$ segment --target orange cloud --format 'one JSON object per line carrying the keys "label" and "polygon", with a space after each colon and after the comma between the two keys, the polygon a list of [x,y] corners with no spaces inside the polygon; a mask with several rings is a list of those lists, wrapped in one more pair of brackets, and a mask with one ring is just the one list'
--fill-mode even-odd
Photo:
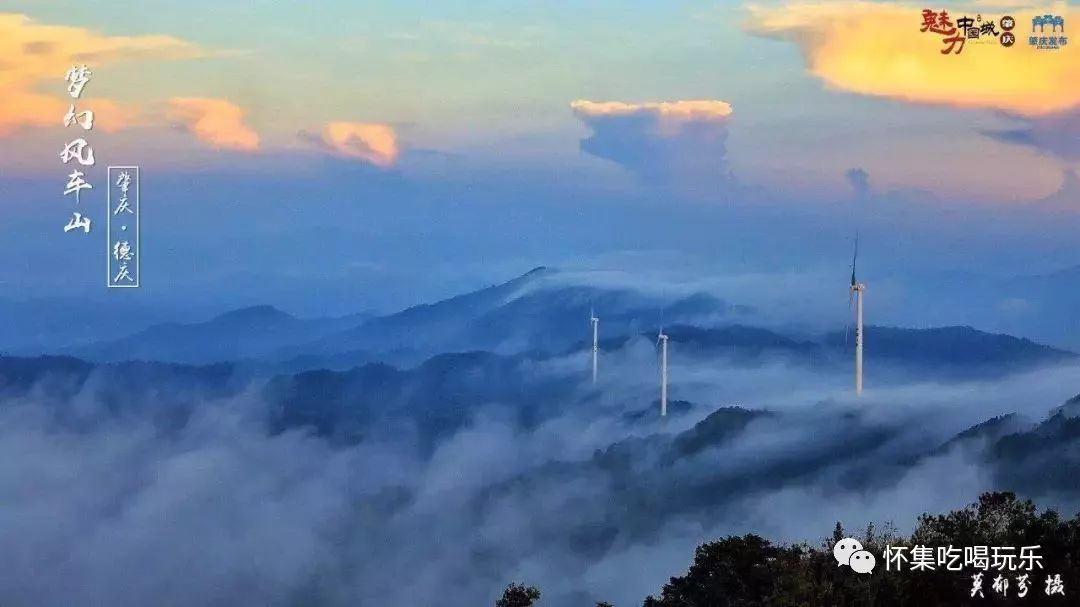
{"label": "orange cloud", "polygon": [[81,104],[67,94],[64,75],[73,64],[86,64],[92,71],[106,64],[135,59],[177,59],[199,56],[200,52],[191,44],[170,36],[159,35],[137,36],[106,36],[84,28],[41,24],[22,14],[0,13],[0,131],[0,137],[10,136],[23,127],[60,126],[70,103],[75,102],[78,107],[91,108],[99,115],[94,128],[113,129],[123,126],[123,116],[116,103],[94,96],[93,74],[80,99],[91,97],[93,101]]}
{"label": "orange cloud", "polygon": [[[1009,12],[1017,19],[1017,44],[1007,48],[997,43],[967,44],[960,54],[941,55],[941,35],[920,32],[923,6],[851,1],[821,3],[797,3],[768,7],[752,6],[745,30],[756,35],[790,41],[800,46],[809,71],[836,89],[921,103],[945,104],[958,107],[993,109],[1031,117],[1057,112],[1080,104],[1080,49],[1074,43],[1057,50],[1038,50],[1026,43],[1032,11]],[[985,18],[1000,18],[982,11],[970,10],[969,17],[981,12]],[[953,21],[966,13],[958,9],[950,11]],[[1051,11],[1062,15],[1064,5]]]}
{"label": "orange cloud", "polygon": [[344,156],[360,159],[380,167],[387,167],[393,165],[399,154],[399,150],[395,131],[388,125],[374,123],[332,122],[325,126],[320,137],[321,142],[329,151]]}
{"label": "orange cloud", "polygon": [[168,101],[167,118],[176,123],[202,141],[216,148],[249,151],[257,150],[259,146],[259,135],[243,123],[244,109],[224,99],[200,98],[173,98]]}

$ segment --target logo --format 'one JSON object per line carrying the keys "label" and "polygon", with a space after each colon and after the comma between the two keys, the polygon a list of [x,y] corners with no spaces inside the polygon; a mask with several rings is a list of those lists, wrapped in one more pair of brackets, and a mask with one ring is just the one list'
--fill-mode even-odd
{"label": "logo", "polygon": [[922,23],[920,31],[924,33],[929,32],[942,36],[942,54],[959,54],[963,51],[965,44],[992,44],[999,42],[1007,48],[1015,43],[1015,35],[1008,31],[1015,27],[1015,20],[1010,16],[1003,17],[999,28],[994,19],[984,19],[980,13],[974,18],[964,15],[953,22],[945,9],[939,12],[925,8],[922,12]]}
{"label": "logo", "polygon": [[868,551],[864,550],[860,542],[852,538],[843,538],[834,545],[833,551],[834,557],[838,564],[838,567],[846,565],[856,572],[866,574],[871,573],[876,564],[876,557]]}
{"label": "logo", "polygon": [[923,9],[922,14],[923,19],[920,31],[924,33],[929,32],[942,36],[942,42],[945,47],[941,51],[942,55],[951,53],[960,54],[963,49],[965,38],[962,32],[958,33],[957,25],[952,22],[947,11],[943,10],[939,12],[929,9]]}
{"label": "logo", "polygon": [[1032,26],[1028,41],[1029,45],[1041,50],[1058,50],[1069,42],[1065,34],[1065,24],[1063,16],[1046,14],[1032,17]]}
{"label": "logo", "polygon": [[969,17],[965,16],[957,20],[957,25],[962,31],[964,36],[970,43],[975,44],[993,43],[999,39],[999,34],[996,22],[992,19],[984,20],[981,14],[978,14],[974,20]]}

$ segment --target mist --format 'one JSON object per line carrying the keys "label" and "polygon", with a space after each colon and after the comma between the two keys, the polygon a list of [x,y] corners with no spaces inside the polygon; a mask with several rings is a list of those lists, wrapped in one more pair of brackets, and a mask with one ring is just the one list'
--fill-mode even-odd
{"label": "mist", "polygon": [[[655,352],[643,338],[601,357],[601,384],[594,390],[583,379],[583,355],[520,363],[520,382],[565,381],[575,386],[528,424],[514,414],[515,402],[475,402],[460,425],[427,451],[401,421],[345,443],[303,427],[272,428],[274,405],[261,378],[218,398],[192,387],[189,413],[180,424],[163,424],[152,389],[140,406],[118,409],[103,404],[98,369],[80,389],[61,399],[80,410],[83,424],[55,414],[55,378],[42,381],[0,407],[0,486],[5,487],[0,527],[8,548],[0,556],[0,602],[16,605],[378,605],[491,604],[507,581],[524,580],[543,588],[545,605],[581,605],[592,599],[635,605],[688,565],[694,545],[730,533],[761,533],[778,540],[819,543],[837,520],[850,530],[891,521],[902,531],[910,530],[918,514],[963,506],[984,490],[997,488],[994,467],[969,443],[934,451],[961,430],[1011,412],[1032,425],[1079,390],[1080,366],[1069,364],[984,380],[877,383],[868,374],[867,393],[855,400],[845,373],[823,373],[779,356],[754,367],[671,351],[671,398],[691,404],[662,424],[657,417],[632,415],[656,406]],[[735,405],[751,413],[715,418],[714,410]],[[1074,509],[1078,502],[1067,493],[1053,499]]]}

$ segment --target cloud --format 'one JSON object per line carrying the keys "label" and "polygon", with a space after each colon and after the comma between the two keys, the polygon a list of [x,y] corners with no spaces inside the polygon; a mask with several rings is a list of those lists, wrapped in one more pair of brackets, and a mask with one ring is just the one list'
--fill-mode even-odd
{"label": "cloud", "polygon": [[[375,365],[343,375],[313,371],[297,386],[301,401],[277,400],[283,384],[222,377],[223,368],[130,364],[100,367],[82,382],[47,366],[30,387],[32,364],[72,366],[70,360],[0,361],[0,377],[12,377],[0,398],[0,486],[6,487],[0,525],[8,550],[0,552],[0,603],[39,605],[103,604],[112,605],[490,605],[500,586],[515,578],[541,585],[547,606],[595,604],[567,596],[588,589],[620,605],[636,604],[688,564],[696,543],[726,533],[766,532],[772,537],[815,542],[840,519],[849,527],[891,519],[908,526],[918,513],[968,501],[992,483],[981,464],[957,458],[936,459],[905,474],[898,463],[927,451],[974,423],[1017,409],[1040,416],[1076,391],[1080,370],[1074,366],[979,382],[945,383],[892,379],[884,359],[873,365],[872,384],[857,408],[847,396],[849,369],[768,359],[744,363],[720,353],[694,354],[688,343],[671,343],[671,396],[701,404],[703,409],[665,425],[624,421],[656,399],[656,353],[650,337],[615,351],[605,350],[601,391],[586,386],[583,351],[557,358],[473,367],[474,355],[441,357],[412,370],[394,371]],[[668,434],[684,430],[713,407],[730,402],[777,412],[740,432],[707,434],[710,449],[661,465]],[[656,263],[660,278],[627,274],[582,277],[593,286],[644,284],[662,295],[678,284],[672,272],[702,280],[723,279],[665,259]],[[784,297],[766,276],[742,288],[806,307],[807,297]],[[328,426],[325,440],[287,422],[282,410]],[[446,433],[427,450],[421,427]],[[948,487],[931,489],[930,477],[964,479]]]}
{"label": "cloud", "polygon": [[729,123],[732,111],[730,104],[717,100],[693,100],[664,102],[630,103],[613,101],[603,102],[576,100],[569,105],[575,115],[591,129],[592,134],[580,143],[581,151],[616,163],[650,181],[667,181],[683,178],[698,180],[702,178],[728,179],[725,157]]}
{"label": "cloud", "polygon": [[301,138],[315,143],[328,152],[342,156],[359,159],[379,167],[389,167],[395,163],[400,153],[396,134],[392,126],[386,124],[350,122],[339,121],[326,124],[320,134],[300,133]]}
{"label": "cloud", "polygon": [[1011,129],[984,131],[984,134],[1000,141],[1028,146],[1067,161],[1080,161],[1080,107],[1069,110],[1032,118],[1020,116],[1012,116],[1020,122],[1021,126]]}
{"label": "cloud", "polygon": [[[118,390],[117,377],[99,369],[74,391],[62,372],[0,402],[0,479],[6,489],[0,528],[10,549],[0,553],[0,596],[6,604],[211,605],[474,605],[494,602],[491,595],[512,578],[539,584],[551,606],[591,604],[563,596],[588,589],[617,604],[635,604],[687,565],[696,543],[729,533],[757,532],[787,540],[816,542],[839,519],[850,528],[891,519],[909,526],[918,513],[968,501],[992,484],[983,466],[951,454],[905,471],[895,463],[928,451],[963,428],[1018,407],[1038,416],[1067,396],[1080,377],[1077,368],[1051,370],[976,384],[879,383],[856,410],[827,400],[845,380],[814,369],[772,364],[743,369],[673,350],[673,388],[697,401],[744,400],[780,413],[723,439],[709,439],[710,449],[660,468],[654,459],[666,441],[653,424],[627,426],[618,420],[654,399],[656,353],[648,341],[606,355],[608,384],[599,396],[545,400],[536,425],[514,423],[519,407],[470,406],[470,419],[423,457],[411,433],[383,425],[357,443],[324,439],[297,429],[271,432],[264,421],[274,405],[258,398],[265,386],[255,385],[235,396],[203,397],[200,390],[168,389],[160,400],[160,381],[134,380],[144,388]],[[550,378],[565,384],[567,376],[537,369],[509,374],[507,386],[537,387]],[[393,413],[398,420],[427,415],[436,391]],[[348,408],[384,407],[383,397],[356,387]],[[190,400],[190,410],[160,427],[154,417]],[[929,476],[964,479],[945,490],[930,489]],[[623,464],[594,454],[620,441],[610,455],[627,454]],[[665,432],[679,432],[698,419],[675,418]],[[186,374],[165,384],[180,387],[197,380]],[[850,481],[867,476],[880,481],[863,488]],[[404,390],[422,396],[428,388],[418,382]],[[864,446],[849,454],[845,438]],[[888,428],[885,440],[868,440]]]}
{"label": "cloud", "polygon": [[632,103],[616,102],[595,102],[587,100],[577,100],[571,103],[572,110],[579,115],[596,116],[622,116],[644,114],[653,114],[665,120],[699,120],[722,119],[732,114],[732,109],[729,103],[712,100],[699,100],[664,102]]}
{"label": "cloud", "polygon": [[[1037,201],[1036,203],[1043,211],[1063,211],[1071,214],[1076,212],[1080,198],[1080,176],[1077,169],[1065,168],[1063,172],[1061,185],[1057,191]],[[1078,345],[1071,341],[1060,341],[1054,345],[1060,345],[1074,348]],[[1013,306],[1007,311],[1016,312],[1025,309],[1018,306]],[[1039,335],[1044,340],[1050,341],[1046,335]],[[1050,328],[1051,333],[1056,335],[1055,328]],[[1035,314],[1036,317],[1044,317],[1044,314]],[[1031,304],[1034,302],[1029,302],[1025,299],[1025,303]]]}
{"label": "cloud", "polygon": [[861,168],[852,168],[845,172],[845,176],[857,197],[862,197],[869,193],[870,189],[868,172]]}
{"label": "cloud", "polygon": [[259,135],[243,123],[244,109],[224,99],[200,98],[173,98],[168,101],[167,118],[179,124],[184,130],[193,134],[200,140],[216,148],[249,151],[253,151],[259,149]]}
{"label": "cloud", "polygon": [[[1022,17],[1017,26],[1018,42],[1009,49],[993,42],[976,45],[969,41],[960,54],[941,55],[942,36],[920,32],[922,6],[849,1],[845,2],[792,3],[778,6],[752,6],[745,29],[755,35],[793,42],[800,48],[809,71],[835,89],[920,103],[1000,110],[1023,116],[1038,116],[1060,112],[1080,103],[1080,52],[1073,44],[1057,51],[1038,50],[1028,45]],[[954,20],[965,12],[957,10],[952,15]],[[984,19],[994,17],[983,12]]]}
{"label": "cloud", "polygon": [[[75,102],[65,91],[64,75],[72,65],[85,64],[93,71],[105,65],[127,60],[180,59],[200,56],[201,52],[192,44],[170,36],[160,35],[132,36],[106,36],[84,28],[41,24],[25,15],[0,12],[0,108],[0,137],[10,136],[23,127],[63,126],[62,119],[70,103]],[[96,84],[92,75],[81,98],[91,100],[78,107],[94,110],[98,115],[94,128],[113,129],[122,127],[126,115],[115,102],[95,96]]]}

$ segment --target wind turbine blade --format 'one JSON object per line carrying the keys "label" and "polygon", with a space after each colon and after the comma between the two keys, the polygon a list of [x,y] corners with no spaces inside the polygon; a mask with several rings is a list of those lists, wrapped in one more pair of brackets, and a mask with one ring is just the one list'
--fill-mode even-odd
{"label": "wind turbine blade", "polygon": [[856,275],[856,271],[858,248],[858,244],[859,236],[857,230],[856,234],[854,246],[853,259],[851,266],[852,270],[851,279],[851,284],[853,287],[857,284]]}
{"label": "wind turbine blade", "polygon": [[[856,268],[858,248],[858,231],[856,231],[853,254],[853,258],[851,266],[852,271],[849,292],[849,314],[853,313],[852,312],[855,293],[855,288],[857,284],[856,275]],[[844,349],[846,350],[848,346],[849,335],[851,327],[851,319],[845,322],[844,343]]]}

